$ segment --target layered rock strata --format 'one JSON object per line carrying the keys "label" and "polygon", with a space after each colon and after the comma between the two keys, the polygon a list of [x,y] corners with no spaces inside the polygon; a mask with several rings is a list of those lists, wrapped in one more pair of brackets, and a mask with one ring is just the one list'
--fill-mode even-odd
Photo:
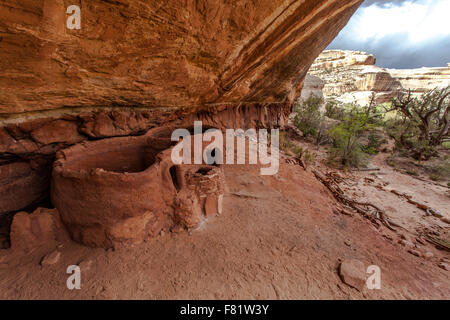
{"label": "layered rock strata", "polygon": [[398,97],[399,93],[409,90],[416,96],[433,89],[445,87],[450,85],[450,67],[434,68],[424,68],[407,70],[387,69],[375,65],[376,59],[372,54],[357,51],[335,50],[326,50],[316,59],[309,71],[309,75],[318,77],[325,82],[323,89],[323,94],[326,100],[335,100],[347,103],[351,103],[355,102],[362,105],[368,104],[374,95],[376,103],[389,102],[393,97]]}

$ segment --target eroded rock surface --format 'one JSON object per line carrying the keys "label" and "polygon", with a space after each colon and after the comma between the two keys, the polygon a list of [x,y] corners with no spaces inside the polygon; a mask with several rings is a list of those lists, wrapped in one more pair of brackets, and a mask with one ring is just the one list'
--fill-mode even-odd
{"label": "eroded rock surface", "polygon": [[364,105],[370,103],[373,94],[377,103],[382,103],[390,101],[392,97],[397,97],[401,91],[411,90],[413,94],[418,95],[438,87],[445,87],[450,85],[450,67],[434,68],[426,68],[406,70],[386,69],[375,65],[376,59],[372,54],[357,51],[335,50],[326,50],[317,58],[309,70],[309,74],[318,77],[326,83],[323,89],[323,94],[326,99],[332,99],[347,103],[355,102]]}
{"label": "eroded rock surface", "polygon": [[311,95],[322,98],[324,97],[323,92],[323,90],[325,86],[325,82],[321,79],[319,77],[308,74],[305,76],[304,86],[301,93],[300,100],[300,101],[304,101],[308,99]]}
{"label": "eroded rock surface", "polygon": [[[295,97],[308,68],[315,58],[337,34],[362,0],[314,0],[285,2],[281,0],[241,1],[224,2],[218,0],[186,1],[132,1],[128,0],[110,1],[56,1],[6,0],[0,6],[0,27],[2,39],[0,113],[5,114],[55,109],[65,106],[111,106],[116,105],[158,107],[191,107],[210,103],[279,102],[291,94]],[[80,4],[82,21],[80,30],[67,30],[66,25],[66,7]]]}
{"label": "eroded rock surface", "polygon": [[46,166],[40,166],[36,164],[28,162],[15,162],[1,166],[0,167],[0,213],[16,211],[43,200],[47,195],[49,182],[48,175],[50,171]]}

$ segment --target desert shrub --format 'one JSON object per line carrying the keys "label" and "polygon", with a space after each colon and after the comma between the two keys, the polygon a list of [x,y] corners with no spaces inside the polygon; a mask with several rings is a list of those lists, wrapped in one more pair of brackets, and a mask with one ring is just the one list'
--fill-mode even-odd
{"label": "desert shrub", "polygon": [[409,155],[419,160],[425,160],[438,155],[437,151],[437,147],[448,141],[449,137],[450,105],[450,87],[442,89],[435,89],[428,92],[419,97],[413,97],[410,92],[392,100],[392,107],[389,111],[396,111],[399,115],[386,123],[386,132],[396,141],[396,147],[400,149],[408,150]]}
{"label": "desert shrub", "polygon": [[432,167],[431,170],[430,178],[434,181],[439,181],[448,179],[450,176],[450,162],[444,160],[444,161],[437,165]]}
{"label": "desert shrub", "polygon": [[426,159],[435,154],[435,148],[429,144],[429,141],[422,139],[421,136],[420,129],[411,121],[407,118],[402,116],[402,117],[393,118],[385,121],[385,129],[387,134],[394,139],[396,148],[399,152],[401,156],[408,157],[412,156],[414,158],[419,160]]}
{"label": "desert shrub", "polygon": [[318,128],[322,119],[320,108],[323,100],[319,97],[311,95],[307,100],[297,105],[295,109],[296,115],[294,121],[295,126],[302,131],[305,136],[316,136]]}
{"label": "desert shrub", "polygon": [[308,149],[303,152],[303,159],[306,165],[309,165],[315,162],[317,156],[316,153],[310,152]]}
{"label": "desert shrub", "polygon": [[386,164],[388,164],[390,166],[395,168],[396,166],[396,159],[394,155],[392,154],[386,158]]}
{"label": "desert shrub", "polygon": [[304,152],[303,148],[302,147],[297,145],[290,140],[289,139],[287,134],[286,131],[280,131],[279,138],[279,147],[280,149],[288,154],[294,155],[300,157],[301,157]]}
{"label": "desert shrub", "polygon": [[368,139],[368,144],[364,145],[361,146],[361,150],[365,153],[372,155],[378,154],[380,152],[380,148],[383,143],[386,143],[386,140],[381,138],[383,137],[375,131],[374,132],[370,132],[367,139]]}
{"label": "desert shrub", "polygon": [[404,172],[406,172],[406,174],[413,176],[418,176],[419,174],[413,169],[408,169]]}
{"label": "desert shrub", "polygon": [[343,119],[340,123],[330,130],[330,135],[333,140],[333,146],[329,152],[329,159],[331,163],[339,164],[345,167],[358,167],[366,165],[368,158],[367,154],[364,153],[361,139],[366,132],[374,128],[373,114],[369,108],[364,108],[353,106],[346,113]]}
{"label": "desert shrub", "polygon": [[361,151],[369,155],[375,155],[379,153],[380,152],[376,149],[367,145],[361,145]]}
{"label": "desert shrub", "polygon": [[297,156],[301,156],[303,153],[304,152],[302,147],[301,146],[297,146],[295,145],[291,147],[291,150],[293,154]]}
{"label": "desert shrub", "polygon": [[301,103],[297,104],[295,111],[294,125],[307,137],[312,137],[318,145],[327,140],[327,130],[325,121],[320,109],[323,102],[322,98],[318,97],[312,94],[307,100]]}
{"label": "desert shrub", "polygon": [[287,139],[287,135],[285,131],[280,131],[279,134],[279,148],[284,151],[288,151],[291,145],[291,142]]}
{"label": "desert shrub", "polygon": [[325,116],[331,119],[340,120],[342,120],[345,116],[345,110],[342,105],[335,101],[329,101],[325,106]]}

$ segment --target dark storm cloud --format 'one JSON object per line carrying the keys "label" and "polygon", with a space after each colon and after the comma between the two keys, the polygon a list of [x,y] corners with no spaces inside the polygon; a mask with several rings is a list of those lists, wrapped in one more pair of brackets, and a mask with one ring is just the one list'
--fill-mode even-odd
{"label": "dark storm cloud", "polygon": [[409,69],[407,68],[434,67],[445,66],[450,60],[450,37],[434,39],[421,43],[420,46],[411,46],[404,44],[404,39],[409,36],[406,34],[394,34],[396,35],[386,36],[379,40],[372,40],[361,42],[356,39],[352,39],[348,38],[338,39],[329,46],[329,49],[343,49],[369,52],[375,55],[377,61],[376,64],[382,67],[388,68]]}
{"label": "dark storm cloud", "polygon": [[[450,61],[450,36],[432,36],[427,40],[414,43],[410,42],[407,33],[397,33],[394,29],[392,33],[379,38],[360,39],[355,28],[351,23],[342,30],[338,37],[331,43],[328,49],[340,49],[361,51],[365,51],[374,54],[377,59],[377,65],[382,67],[403,69],[408,68],[433,67],[446,66]],[[406,6],[408,2],[424,3],[424,0],[400,0],[394,1],[372,0],[366,0],[361,7],[355,14],[355,18],[370,6],[375,5],[386,10],[392,6]],[[380,23],[382,23],[382,17],[380,17]]]}

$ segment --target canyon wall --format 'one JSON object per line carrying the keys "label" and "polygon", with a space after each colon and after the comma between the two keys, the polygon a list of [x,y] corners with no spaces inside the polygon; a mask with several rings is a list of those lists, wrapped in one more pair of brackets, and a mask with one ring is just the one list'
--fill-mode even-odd
{"label": "canyon wall", "polygon": [[364,105],[368,104],[374,93],[377,103],[389,102],[391,98],[396,97],[401,91],[411,90],[414,95],[418,95],[433,89],[445,87],[450,85],[450,66],[439,68],[425,68],[405,70],[389,69],[382,68],[375,65],[376,59],[372,54],[357,51],[335,50],[326,50],[317,58],[309,70],[309,74],[318,77],[325,82],[323,90],[323,94],[326,99],[332,99],[346,103],[351,103],[355,102]]}
{"label": "canyon wall", "polygon": [[[88,0],[5,0],[0,3],[0,122],[0,214],[31,208],[48,196],[51,170],[57,152],[89,140],[142,135],[152,128],[169,126],[173,128],[192,126],[194,119],[203,120],[205,125],[219,129],[282,126],[292,110],[292,104],[301,91],[306,73],[313,61],[345,25],[363,0],[301,0],[287,2],[283,0],[200,0],[194,1],[164,0]],[[65,25],[70,15],[65,12],[70,5],[78,5],[81,10],[81,29],[69,30]]]}

